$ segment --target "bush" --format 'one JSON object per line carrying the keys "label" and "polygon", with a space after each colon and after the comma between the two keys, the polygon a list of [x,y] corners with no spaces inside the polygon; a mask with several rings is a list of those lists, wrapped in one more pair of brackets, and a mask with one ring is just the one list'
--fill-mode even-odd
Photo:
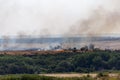
{"label": "bush", "polygon": [[97,77],[100,77],[98,78],[103,77],[108,77],[108,75],[109,74],[105,73],[99,72],[101,73],[98,73]]}

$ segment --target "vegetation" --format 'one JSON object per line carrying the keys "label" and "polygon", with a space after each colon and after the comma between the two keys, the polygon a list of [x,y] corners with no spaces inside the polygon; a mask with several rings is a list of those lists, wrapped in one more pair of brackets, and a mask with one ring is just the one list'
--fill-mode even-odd
{"label": "vegetation", "polygon": [[68,78],[64,78],[52,77],[43,76],[35,75],[24,74],[22,75],[8,75],[2,76],[1,75],[0,80],[95,80],[93,78],[89,77],[83,77],[79,78],[81,77]]}
{"label": "vegetation", "polygon": [[50,73],[57,73],[72,72],[76,72],[87,73],[96,71],[113,70],[120,70],[120,53],[115,51],[95,51],[93,52],[66,52],[55,54],[37,54],[37,53],[33,55],[13,55],[1,54],[0,57],[0,74],[22,74],[24,73],[31,74]]}
{"label": "vegetation", "polygon": [[8,75],[0,76],[0,80],[120,80],[120,77],[112,77],[104,76],[96,77],[94,78],[90,76],[76,77],[54,77],[42,76],[36,75],[26,74],[16,75],[18,74],[14,75]]}

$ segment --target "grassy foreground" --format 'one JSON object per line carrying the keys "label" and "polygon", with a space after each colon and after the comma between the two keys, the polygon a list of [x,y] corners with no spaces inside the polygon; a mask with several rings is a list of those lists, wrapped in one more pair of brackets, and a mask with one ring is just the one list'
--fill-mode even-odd
{"label": "grassy foreground", "polygon": [[6,75],[0,76],[0,80],[120,80],[120,76],[114,77],[110,77],[106,75],[100,74],[98,74],[98,76],[94,78],[90,77],[89,75],[81,77],[67,77],[61,78],[63,77],[59,78],[61,77],[54,77],[42,76],[30,74],[23,74],[19,75]]}

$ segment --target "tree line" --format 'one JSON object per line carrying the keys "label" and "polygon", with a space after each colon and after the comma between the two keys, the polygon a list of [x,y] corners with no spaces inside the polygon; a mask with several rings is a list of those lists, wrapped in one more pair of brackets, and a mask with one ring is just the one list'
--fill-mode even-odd
{"label": "tree line", "polygon": [[27,73],[32,74],[49,73],[56,73],[73,72],[87,73],[91,72],[105,70],[120,70],[120,53],[118,52],[100,51],[96,51],[92,52],[87,52],[83,53],[77,52],[64,52],[56,54],[37,54],[37,53],[34,55],[13,55],[1,54],[0,57],[0,74],[20,74]]}

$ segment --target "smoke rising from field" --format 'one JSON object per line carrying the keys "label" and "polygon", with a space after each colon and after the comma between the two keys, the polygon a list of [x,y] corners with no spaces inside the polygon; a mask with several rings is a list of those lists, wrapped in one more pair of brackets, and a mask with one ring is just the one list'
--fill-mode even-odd
{"label": "smoke rising from field", "polygon": [[[3,35],[21,35],[22,31],[24,35],[39,35],[43,37],[43,36],[48,35],[46,36],[56,35],[65,36],[63,35],[82,34],[88,35],[93,34],[105,34],[119,33],[120,28],[117,27],[119,21],[119,9],[120,9],[119,5],[120,1],[118,0],[99,0],[101,1],[95,0],[90,0],[92,1],[86,0],[56,0],[58,1],[54,0],[0,0],[0,12],[1,10],[0,17],[0,34]],[[109,29],[108,26],[111,28],[113,27],[111,26],[115,26],[116,28],[112,29]],[[71,29],[73,30],[70,34],[69,31],[71,31]],[[74,28],[70,28],[72,27],[70,26],[74,27]],[[101,7],[103,8],[98,8]]]}
{"label": "smoke rising from field", "polygon": [[[99,6],[95,9],[91,10],[89,14],[91,14],[86,17],[87,18],[80,19],[69,28],[67,33],[65,34],[66,38],[68,35],[68,37],[72,36],[76,37],[74,36],[84,36],[87,38],[82,38],[81,43],[80,41],[79,45],[82,45],[82,43],[86,43],[83,45],[88,45],[92,43],[95,43],[93,42],[96,37],[105,36],[110,36],[110,35],[114,36],[118,36],[120,30],[119,25],[120,27],[120,12],[119,8],[120,9],[119,5],[120,1],[116,0],[114,1],[110,0],[110,3],[114,5],[108,6],[109,5],[104,6],[106,5],[102,6]],[[74,44],[75,40],[70,40],[69,43],[70,44],[69,48],[72,44],[72,46],[77,46]]]}
{"label": "smoke rising from field", "polygon": [[[44,38],[45,37],[57,36],[68,37],[74,37],[84,35],[87,37],[91,37],[88,40],[93,37],[97,36],[117,34],[120,34],[120,5],[119,7],[120,1],[118,0],[71,0],[0,0],[0,37],[4,38],[5,46],[10,46],[6,44],[8,44],[10,39],[12,38],[10,37],[16,35],[18,39],[24,38],[40,37]],[[68,44],[70,44],[70,47],[77,44],[72,43],[77,41],[73,39],[66,38],[65,41],[68,41]],[[32,43],[36,42],[36,40],[30,40],[31,44]],[[16,46],[20,46],[22,45],[18,45],[14,44]],[[6,37],[1,37],[3,36],[8,36]],[[26,44],[26,46],[30,46],[28,45]],[[43,39],[42,43],[44,41]],[[84,41],[86,40],[81,40]]]}
{"label": "smoke rising from field", "polygon": [[75,35],[73,34],[80,35],[82,34],[88,37],[101,36],[106,35],[118,33],[119,28],[120,24],[120,12],[118,11],[108,11],[103,8],[98,8],[100,9],[93,10],[90,16],[86,19],[81,20],[77,22],[76,23],[75,25],[71,26],[71,27],[68,32],[67,34],[70,35],[68,34],[72,34]]}

